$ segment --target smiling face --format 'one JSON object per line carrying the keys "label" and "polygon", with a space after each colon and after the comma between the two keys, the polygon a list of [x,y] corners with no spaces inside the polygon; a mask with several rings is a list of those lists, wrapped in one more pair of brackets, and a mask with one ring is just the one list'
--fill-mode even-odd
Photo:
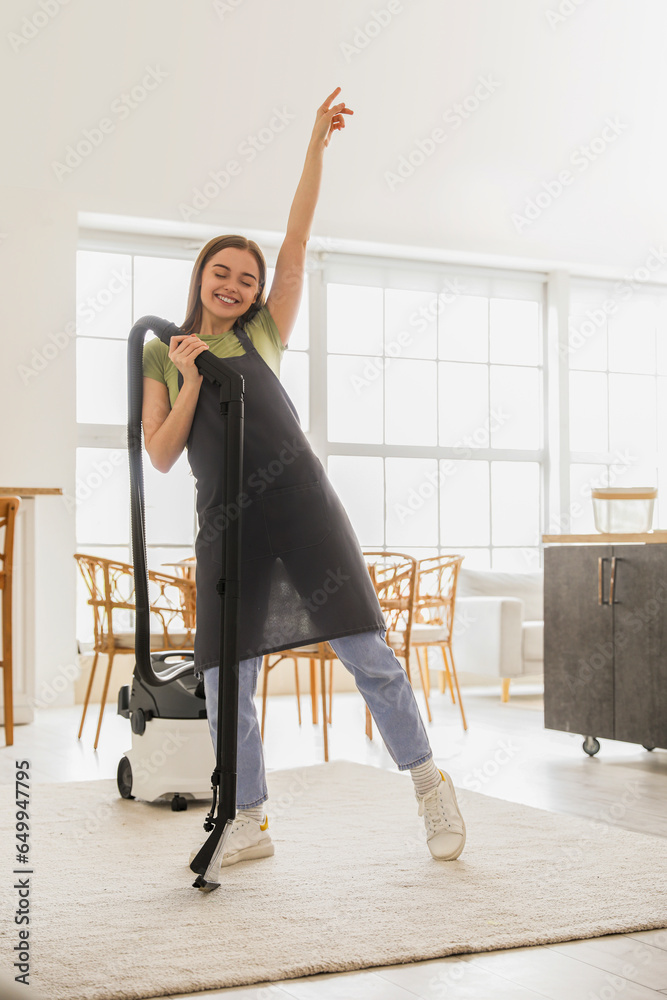
{"label": "smiling face", "polygon": [[236,319],[245,314],[260,294],[259,281],[259,267],[254,255],[248,251],[233,247],[226,247],[209,259],[202,270],[201,291],[200,293],[203,313],[201,334],[215,334],[225,332],[231,329]]}

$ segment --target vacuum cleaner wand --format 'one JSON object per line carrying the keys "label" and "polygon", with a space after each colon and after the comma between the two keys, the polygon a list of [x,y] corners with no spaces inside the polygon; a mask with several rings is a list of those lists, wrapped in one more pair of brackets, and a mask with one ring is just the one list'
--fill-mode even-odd
{"label": "vacuum cleaner wand", "polygon": [[[226,840],[236,815],[237,746],[238,720],[238,647],[240,596],[240,517],[229,519],[222,536],[221,576],[217,587],[220,598],[220,669],[217,729],[216,765],[212,775],[213,802],[203,827],[211,833],[189,866],[198,876],[192,886],[209,893],[220,885],[213,877],[223,853]],[[146,331],[151,330],[169,347],[171,337],[182,333],[176,325],[156,316],[146,316],[135,322],[128,339],[128,446],[130,469],[132,543],[135,584],[136,614],[135,648],[137,672],[145,683],[156,686],[172,682],[191,668],[191,661],[155,673],[150,654],[150,612],[146,553],[142,437],[143,378],[143,347]],[[204,352],[194,360],[201,374],[220,388],[220,412],[225,424],[224,504],[231,509],[242,491],[244,391],[244,378],[223,360]]]}

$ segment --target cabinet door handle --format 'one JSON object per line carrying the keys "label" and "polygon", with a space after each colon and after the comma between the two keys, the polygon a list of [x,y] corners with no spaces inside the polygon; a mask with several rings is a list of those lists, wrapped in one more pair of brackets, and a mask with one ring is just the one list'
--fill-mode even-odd
{"label": "cabinet door handle", "polygon": [[603,564],[608,561],[608,557],[599,557],[598,562],[598,603],[600,606],[609,604],[609,601],[603,599]]}
{"label": "cabinet door handle", "polygon": [[609,595],[609,604],[619,603],[615,601],[616,566],[617,560],[621,562],[620,557],[612,557],[611,562],[610,588]]}

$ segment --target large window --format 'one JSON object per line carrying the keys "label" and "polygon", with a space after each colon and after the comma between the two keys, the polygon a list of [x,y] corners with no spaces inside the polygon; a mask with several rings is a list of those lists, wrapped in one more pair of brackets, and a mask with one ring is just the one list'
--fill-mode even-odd
{"label": "large window", "polygon": [[[541,565],[541,535],[546,520],[545,377],[545,275],[383,260],[314,253],[309,258],[301,310],[282,363],[281,380],[298,409],[303,427],[341,497],[363,547],[393,549],[421,557],[446,551],[464,554],[466,566],[526,571]],[[129,562],[129,482],[126,446],[126,339],[135,320],[150,313],[183,323],[191,271],[199,247],[169,253],[169,242],[134,253],[130,237],[120,244],[88,241],[77,255],[77,419],[79,427],[77,462],[77,543],[79,550]],[[159,474],[145,458],[148,565],[160,569],[192,554],[196,528],[194,482],[184,453],[169,474]],[[89,639],[90,613],[80,580],[79,637]],[[268,269],[267,294],[275,271]]]}
{"label": "large window", "polygon": [[369,269],[331,265],[325,269],[327,352],[327,437],[328,471],[347,508],[362,545],[408,552],[419,557],[453,551],[466,555],[466,566],[525,571],[539,566],[542,524],[543,408],[543,281],[452,274],[443,269]]}
{"label": "large window", "polygon": [[[664,508],[667,482],[667,291],[654,285],[461,266],[310,250],[299,318],[282,361],[281,380],[298,409],[304,429],[342,499],[363,548],[399,550],[421,557],[449,551],[464,554],[466,567],[526,571],[541,567],[541,533],[594,531],[590,493],[595,485],[657,485]],[[77,261],[77,416],[80,437],[77,458],[77,542],[80,550],[129,562],[129,489],[126,444],[126,357],[128,332],[138,317],[152,313],[183,323],[191,271],[200,245],[184,240],[137,240],[104,235],[85,241]],[[145,460],[148,564],[155,569],[192,555],[196,526],[194,482],[184,453],[168,475],[159,474]],[[91,628],[80,581],[80,638]],[[277,247],[267,251],[267,262],[275,263]],[[275,271],[268,269],[267,294]]]}
{"label": "large window", "polygon": [[659,492],[654,521],[656,525],[661,523],[660,497],[664,508],[667,486],[667,295],[654,286],[640,286],[636,284],[573,279],[567,354],[569,361],[570,500],[572,531],[594,531],[590,489],[601,486],[658,486]]}

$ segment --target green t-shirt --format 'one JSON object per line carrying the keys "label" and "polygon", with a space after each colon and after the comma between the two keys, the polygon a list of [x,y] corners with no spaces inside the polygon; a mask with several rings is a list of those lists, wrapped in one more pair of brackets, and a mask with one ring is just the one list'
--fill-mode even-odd
{"label": "green t-shirt", "polygon": [[[280,379],[280,366],[286,346],[282,342],[274,320],[265,304],[245,325],[245,330],[257,351]],[[168,347],[157,337],[145,343],[143,351],[143,375],[165,384],[168,389],[170,406],[173,407],[178,394],[178,369],[168,357],[169,352]],[[210,352],[221,358],[245,355],[245,351],[232,330],[223,334],[199,336],[201,340],[208,344]]]}

